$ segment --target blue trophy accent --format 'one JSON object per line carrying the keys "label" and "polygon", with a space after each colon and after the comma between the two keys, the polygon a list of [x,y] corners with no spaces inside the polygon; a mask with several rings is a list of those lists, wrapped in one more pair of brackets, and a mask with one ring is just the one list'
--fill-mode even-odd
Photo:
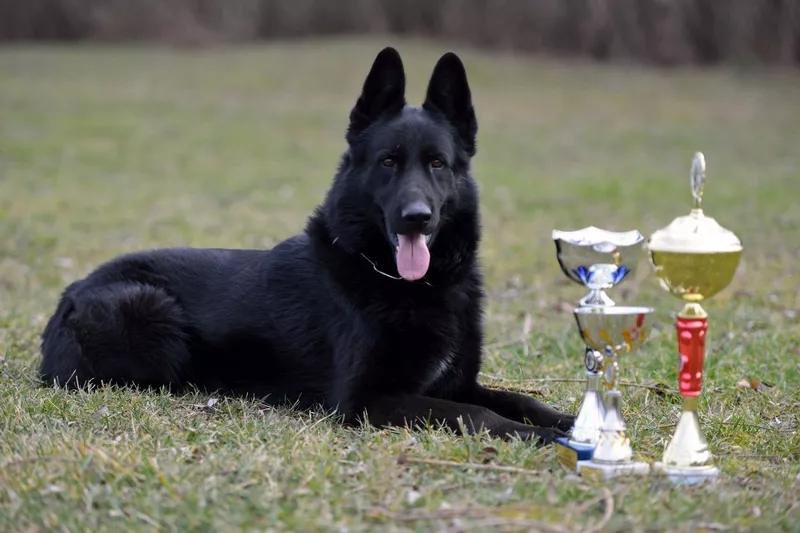
{"label": "blue trophy accent", "polygon": [[629,274],[630,270],[626,266],[622,265],[618,267],[618,268],[614,276],[613,283],[615,285],[619,283]]}
{"label": "blue trophy accent", "polygon": [[[591,270],[585,266],[581,265],[571,271],[573,275],[585,285],[590,285],[595,281],[596,275],[596,270]],[[624,265],[620,265],[614,271],[610,280],[611,285],[616,285],[625,279],[630,272],[630,269]]]}
{"label": "blue trophy accent", "polygon": [[594,273],[590,271],[584,266],[580,266],[577,268],[572,270],[572,273],[577,276],[584,285],[588,285],[592,280]]}

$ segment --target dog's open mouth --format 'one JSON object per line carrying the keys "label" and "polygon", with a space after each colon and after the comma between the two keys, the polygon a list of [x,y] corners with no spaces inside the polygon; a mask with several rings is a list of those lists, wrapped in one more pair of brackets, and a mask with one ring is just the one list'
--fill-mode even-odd
{"label": "dog's open mouth", "polygon": [[396,263],[398,271],[401,277],[409,281],[415,281],[424,277],[428,270],[430,262],[430,255],[429,246],[433,235],[425,235],[421,233],[401,234],[392,233],[391,235],[396,251]]}

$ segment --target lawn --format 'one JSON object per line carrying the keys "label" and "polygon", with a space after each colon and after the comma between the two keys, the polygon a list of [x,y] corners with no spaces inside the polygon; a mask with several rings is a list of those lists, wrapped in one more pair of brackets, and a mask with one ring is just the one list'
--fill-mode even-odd
{"label": "lawn", "polygon": [[[64,286],[120,252],[168,246],[267,247],[301,230],[310,211],[322,198],[343,152],[347,116],[376,52],[387,43],[377,40],[335,40],[229,49],[176,50],[116,47],[9,47],[0,49],[0,514],[0,531],[480,531],[507,529],[554,531],[798,531],[800,520],[800,190],[800,74],[757,70],[659,70],[543,60],[462,50],[479,116],[479,150],[473,170],[481,185],[485,236],[481,252],[489,292],[484,382],[538,394],[565,410],[576,411],[583,391],[582,350],[570,310],[584,292],[563,278],[555,259],[550,231],[594,225],[617,230],[638,229],[646,235],[690,210],[689,168],[694,151],[703,150],[708,162],[705,211],[742,238],[746,254],[731,286],[705,305],[711,317],[701,423],[724,476],[714,487],[676,488],[657,478],[618,480],[601,485],[574,477],[559,467],[552,448],[537,449],[526,443],[456,436],[441,430],[345,430],[319,413],[299,413],[197,393],[183,396],[111,388],[75,393],[41,387],[36,378],[39,335]],[[680,414],[673,321],[681,302],[662,292],[645,261],[635,276],[610,294],[619,302],[654,305],[657,311],[654,337],[623,372],[625,411],[634,448],[645,460],[658,460]],[[410,102],[419,104],[434,62],[447,46],[395,40],[406,63]],[[759,380],[757,389],[737,386],[743,380]]]}

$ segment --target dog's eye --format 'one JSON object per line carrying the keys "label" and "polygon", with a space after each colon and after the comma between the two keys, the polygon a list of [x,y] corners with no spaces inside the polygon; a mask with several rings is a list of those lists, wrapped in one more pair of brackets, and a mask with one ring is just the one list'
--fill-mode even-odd
{"label": "dog's eye", "polygon": [[386,157],[381,160],[381,162],[382,166],[387,167],[394,167],[396,163],[396,160],[392,157]]}
{"label": "dog's eye", "polygon": [[440,169],[444,167],[444,163],[441,159],[435,159],[431,161],[430,166],[435,169]]}

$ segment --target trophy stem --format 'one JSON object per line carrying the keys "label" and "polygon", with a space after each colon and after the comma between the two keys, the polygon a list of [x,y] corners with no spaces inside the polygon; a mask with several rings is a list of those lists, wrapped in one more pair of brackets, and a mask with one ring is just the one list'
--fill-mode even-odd
{"label": "trophy stem", "polygon": [[683,396],[683,410],[672,439],[666,448],[662,458],[664,469],[676,468],[685,469],[706,468],[711,466],[711,454],[701,429],[697,410],[699,402],[699,398],[695,396]]}
{"label": "trophy stem", "polygon": [[698,302],[688,302],[680,312],[678,316],[685,319],[706,319],[708,316],[705,310],[701,306]]}
{"label": "trophy stem", "polygon": [[599,440],[592,458],[593,462],[604,464],[612,464],[627,463],[631,461],[633,457],[632,449],[621,411],[621,393],[615,386],[606,393],[606,410]]}
{"label": "trophy stem", "polygon": [[631,443],[626,431],[626,426],[622,417],[621,408],[621,392],[615,387],[606,393],[606,412],[598,444],[591,459],[580,464],[579,472],[583,476],[600,480],[607,480],[620,475],[644,475],[650,472],[650,464],[634,460]]}
{"label": "trophy stem", "polygon": [[656,467],[665,472],[674,482],[695,483],[716,477],[720,471],[712,463],[712,455],[701,429],[698,416],[699,398],[702,391],[702,383],[707,327],[707,315],[698,303],[690,303],[685,307],[676,320],[680,356],[679,365],[679,385],[680,393],[683,397],[683,409],[678,424],[670,442],[665,449],[661,464]]}
{"label": "trophy stem", "polygon": [[592,289],[589,294],[584,297],[578,302],[581,307],[603,307],[614,306],[615,302],[601,289]]}
{"label": "trophy stem", "polygon": [[579,410],[572,427],[569,432],[570,437],[560,437],[556,439],[556,447],[558,460],[564,467],[571,471],[579,471],[579,462],[590,459],[599,439],[602,424],[605,412],[602,390],[602,371],[603,357],[601,353],[594,350],[587,345],[585,349],[584,362],[587,374],[587,386]]}
{"label": "trophy stem", "polygon": [[[676,320],[676,328],[678,336],[679,354],[679,388],[682,396],[699,396],[702,391],[702,384],[705,350],[705,342],[708,325],[706,317],[683,317],[680,313]],[[694,304],[701,311],[706,314],[698,304]]]}
{"label": "trophy stem", "polygon": [[600,373],[587,370],[587,386],[581,406],[572,429],[569,444],[576,446],[586,446],[594,448],[597,444],[605,412],[602,395],[602,377]]}

